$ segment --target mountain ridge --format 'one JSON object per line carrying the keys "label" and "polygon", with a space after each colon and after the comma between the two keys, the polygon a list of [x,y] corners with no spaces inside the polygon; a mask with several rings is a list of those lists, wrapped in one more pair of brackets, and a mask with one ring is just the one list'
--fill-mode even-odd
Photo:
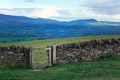
{"label": "mountain ridge", "polygon": [[[79,19],[68,21],[61,21],[47,18],[35,18],[23,16],[10,15],[4,14],[0,14],[0,20],[2,15],[3,16],[16,17],[27,18],[37,20],[42,20],[40,19],[47,20],[48,20],[60,22],[70,22],[79,21],[83,21],[84,22],[85,21],[96,22],[99,20],[97,20],[93,18],[83,19]],[[100,22],[108,22],[113,23],[111,22],[116,23],[120,23],[120,22],[110,21],[99,21]]]}
{"label": "mountain ridge", "polygon": [[9,36],[34,36],[39,38],[40,39],[47,39],[58,38],[75,37],[81,36],[98,35],[112,35],[116,34],[119,35],[120,33],[120,22],[116,22],[102,21],[98,21],[95,19],[88,19],[78,20],[74,20],[67,22],[63,21],[59,21],[50,19],[40,18],[31,18],[23,16],[15,16],[0,14],[0,36],[6,35]]}

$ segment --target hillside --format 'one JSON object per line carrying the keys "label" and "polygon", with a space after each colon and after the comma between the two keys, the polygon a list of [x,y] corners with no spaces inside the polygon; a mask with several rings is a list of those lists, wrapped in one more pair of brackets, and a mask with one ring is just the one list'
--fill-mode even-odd
{"label": "hillside", "polygon": [[98,39],[103,39],[116,38],[120,38],[120,35],[111,35],[107,36],[109,35],[105,35],[103,36],[92,36],[80,37],[68,38],[54,39],[40,40],[28,41],[20,42],[6,43],[0,43],[0,46],[5,46],[14,45],[18,45],[31,46],[37,48],[46,48],[46,47],[51,45],[54,44],[63,44],[72,43],[86,41]]}
{"label": "hillside", "polygon": [[[35,40],[40,39],[40,40],[47,39],[61,38],[76,37],[85,36],[102,35],[119,35],[120,33],[120,22],[114,22],[102,21],[98,21],[94,19],[77,20],[66,22],[57,21],[49,19],[39,18],[30,18],[22,16],[16,16],[6,15],[0,14],[0,38],[9,37],[16,37],[14,38],[23,37],[35,37],[31,40],[37,39]],[[5,42],[5,39],[4,41],[1,42]],[[18,41],[20,41],[19,39]]]}

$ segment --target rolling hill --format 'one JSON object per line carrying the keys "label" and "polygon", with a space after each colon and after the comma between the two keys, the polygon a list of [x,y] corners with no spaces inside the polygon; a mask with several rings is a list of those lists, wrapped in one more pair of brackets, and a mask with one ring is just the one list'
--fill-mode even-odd
{"label": "rolling hill", "polygon": [[120,33],[120,22],[114,22],[102,21],[98,21],[94,19],[77,20],[66,22],[58,21],[49,19],[39,18],[32,18],[21,16],[15,16],[0,14],[0,38],[3,37],[22,37],[35,37],[35,39],[48,39],[59,38],[76,37],[83,36],[100,35],[119,35]]}

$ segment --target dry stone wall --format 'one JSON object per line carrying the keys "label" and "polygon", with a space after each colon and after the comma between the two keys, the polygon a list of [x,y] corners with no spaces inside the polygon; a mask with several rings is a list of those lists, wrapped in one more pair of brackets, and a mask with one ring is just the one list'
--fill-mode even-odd
{"label": "dry stone wall", "polygon": [[56,54],[57,60],[59,63],[74,62],[84,60],[92,60],[100,58],[101,56],[105,56],[107,54],[112,53],[117,55],[120,56],[120,39],[103,39],[101,40],[94,40],[82,42],[75,43],[69,44],[58,45],[56,48]]}
{"label": "dry stone wall", "polygon": [[0,66],[12,67],[19,66],[23,66],[30,67],[30,57],[31,49],[29,48],[27,48],[23,46],[11,46],[7,47],[0,47]]}

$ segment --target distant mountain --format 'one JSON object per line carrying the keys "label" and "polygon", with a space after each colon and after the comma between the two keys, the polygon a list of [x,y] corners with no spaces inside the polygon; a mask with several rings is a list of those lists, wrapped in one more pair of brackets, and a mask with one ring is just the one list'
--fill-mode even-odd
{"label": "distant mountain", "polygon": [[97,22],[97,20],[93,19],[86,19],[82,20],[78,20],[70,21],[71,22],[78,23],[82,23],[93,22]]}
{"label": "distant mountain", "polygon": [[15,16],[0,14],[0,36],[4,37],[5,36],[34,36],[39,38],[40,39],[58,38],[71,37],[85,36],[92,35],[109,35],[120,34],[120,22],[114,22],[102,21],[98,21],[94,19],[75,20],[73,21],[67,22],[63,22],[49,19],[39,18],[32,18],[21,16]]}

